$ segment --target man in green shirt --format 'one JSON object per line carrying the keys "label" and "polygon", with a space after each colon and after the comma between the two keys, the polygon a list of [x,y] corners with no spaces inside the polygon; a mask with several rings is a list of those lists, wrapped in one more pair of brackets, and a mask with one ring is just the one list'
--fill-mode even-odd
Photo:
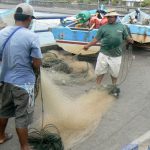
{"label": "man in green shirt", "polygon": [[108,19],[108,24],[105,25],[100,27],[94,39],[86,45],[84,46],[84,50],[88,50],[89,47],[94,45],[98,42],[100,41],[101,48],[98,56],[96,65],[95,72],[97,76],[96,83],[99,84],[100,84],[105,74],[109,71],[111,75],[112,83],[114,85],[116,85],[121,63],[121,57],[122,51],[121,46],[124,40],[126,40],[131,43],[133,43],[133,41],[129,35],[127,30],[125,26],[122,24],[118,22],[116,22],[118,14],[114,10],[109,12],[105,15]]}

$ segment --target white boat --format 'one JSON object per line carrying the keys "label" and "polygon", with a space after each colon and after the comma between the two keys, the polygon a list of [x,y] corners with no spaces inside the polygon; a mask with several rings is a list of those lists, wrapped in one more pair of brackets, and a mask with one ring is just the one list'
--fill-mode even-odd
{"label": "white boat", "polygon": [[139,43],[144,44],[150,43],[150,15],[145,13],[139,9],[136,9],[136,10],[124,16],[121,21],[124,24],[128,26],[126,27],[128,27],[132,37],[134,41]]}

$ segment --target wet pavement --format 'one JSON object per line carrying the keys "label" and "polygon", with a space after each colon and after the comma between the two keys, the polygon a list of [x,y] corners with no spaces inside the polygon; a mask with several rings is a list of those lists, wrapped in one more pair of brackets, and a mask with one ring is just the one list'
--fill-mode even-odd
{"label": "wet pavement", "polygon": [[[146,51],[139,48],[140,49],[134,50],[133,54],[135,58],[130,69],[127,77],[125,81],[120,85],[121,91],[120,97],[115,102],[109,111],[105,115],[102,120],[99,126],[96,130],[94,134],[85,141],[72,149],[73,150],[119,150],[123,149],[126,145],[130,143],[149,130],[150,130],[150,72],[150,51]],[[0,146],[0,150],[19,150],[19,146],[18,139],[15,132],[14,119],[10,119],[9,123],[7,127],[7,132],[12,132],[14,136],[13,139]],[[77,96],[83,93],[89,87],[91,83],[87,84],[80,86],[81,91],[76,91],[77,86],[65,87],[61,87],[64,92],[68,92],[71,96],[73,90],[74,92],[73,96]],[[52,12],[56,12],[55,7],[52,11],[52,8],[47,8]],[[1,9],[7,7],[0,5]],[[42,8],[37,8],[38,12]],[[13,8],[10,5],[9,8]],[[57,12],[59,14],[58,10],[57,8]],[[149,144],[149,139],[147,144]]]}
{"label": "wet pavement", "polygon": [[[111,108],[106,114],[103,118],[99,126],[96,130],[94,134],[82,143],[73,148],[73,150],[120,150],[127,145],[146,132],[150,129],[149,125],[150,123],[150,66],[150,51],[138,50],[133,52],[135,57],[126,79],[120,86],[121,92],[119,99],[117,99]],[[14,135],[13,139],[0,146],[0,150],[19,150],[19,146],[17,137],[15,132],[14,121],[12,118],[9,122],[7,129],[8,132],[12,132]],[[89,88],[89,84],[91,85],[91,83],[87,84],[81,85],[80,88],[82,90],[75,90],[80,86],[70,86],[72,87],[60,86],[65,93],[67,91],[69,95],[75,97],[83,93],[87,89]],[[71,94],[74,90],[73,95]]]}

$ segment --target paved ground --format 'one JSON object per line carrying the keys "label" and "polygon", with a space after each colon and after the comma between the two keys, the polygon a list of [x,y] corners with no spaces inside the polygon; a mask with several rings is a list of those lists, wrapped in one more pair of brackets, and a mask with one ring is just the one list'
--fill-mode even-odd
{"label": "paved ground", "polygon": [[[150,51],[145,51],[141,49],[134,51],[135,59],[130,70],[126,80],[121,86],[121,93],[120,97],[114,104],[104,117],[101,122],[95,133],[89,138],[81,144],[76,146],[73,150],[121,150],[125,146],[133,141],[146,132],[150,129],[150,99]],[[11,119],[7,128],[7,132],[8,130],[14,134],[14,138],[3,145],[0,145],[0,150],[19,150],[18,141],[15,131],[14,126],[14,121],[15,120]],[[64,92],[68,92],[71,95],[73,91],[73,97],[83,93],[88,87],[88,83],[85,85],[81,85],[80,90],[76,90],[79,86],[61,87]],[[57,12],[60,13],[58,10],[57,8]],[[50,8],[51,12],[53,10]],[[148,142],[149,145],[149,140],[147,140]]]}
{"label": "paved ground", "polygon": [[[95,133],[88,139],[81,144],[75,147],[73,150],[121,150],[125,146],[133,141],[137,138],[142,135],[150,129],[149,125],[150,123],[150,66],[150,52],[142,50],[134,50],[135,59],[130,70],[127,78],[125,82],[121,86],[121,93],[120,97],[114,104],[104,117],[101,122]],[[12,119],[9,123],[7,130],[12,132],[14,134],[14,138],[3,145],[0,145],[0,150],[19,150],[18,141],[15,133],[14,126],[14,120]],[[75,96],[82,94],[86,90],[89,85],[88,84],[80,86],[61,87],[64,92],[68,92],[71,95]]]}
{"label": "paved ground", "polygon": [[[121,93],[120,97],[115,103],[111,109],[105,116],[102,121],[100,125],[97,129],[94,135],[80,145],[75,148],[74,150],[120,150],[128,144],[130,143],[146,132],[150,129],[149,125],[150,121],[150,108],[149,110],[150,104],[150,84],[149,77],[150,71],[149,73],[150,65],[149,66],[150,58],[150,51],[137,50],[135,52],[134,50],[135,59],[129,72],[128,76],[126,80],[121,86]],[[147,140],[147,144],[149,143],[149,140]]]}

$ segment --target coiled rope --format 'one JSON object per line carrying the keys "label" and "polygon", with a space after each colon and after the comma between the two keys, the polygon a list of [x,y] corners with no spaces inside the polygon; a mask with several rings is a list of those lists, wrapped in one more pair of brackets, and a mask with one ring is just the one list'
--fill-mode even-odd
{"label": "coiled rope", "polygon": [[42,119],[41,128],[40,130],[35,128],[30,128],[29,131],[28,141],[33,150],[64,150],[64,146],[62,142],[58,128],[53,124],[48,124],[44,126],[44,104],[42,86],[41,77],[41,73],[39,72],[38,76],[36,73],[36,82],[35,87],[37,90],[36,96],[38,95],[39,91],[39,86],[41,90],[41,94],[42,110]]}
{"label": "coiled rope", "polygon": [[129,72],[129,70],[132,64],[133,60],[133,56],[132,52],[133,48],[132,49],[132,44],[129,44],[123,43],[122,48],[122,60],[120,68],[119,75],[118,79],[117,86],[122,84],[126,79]]}

